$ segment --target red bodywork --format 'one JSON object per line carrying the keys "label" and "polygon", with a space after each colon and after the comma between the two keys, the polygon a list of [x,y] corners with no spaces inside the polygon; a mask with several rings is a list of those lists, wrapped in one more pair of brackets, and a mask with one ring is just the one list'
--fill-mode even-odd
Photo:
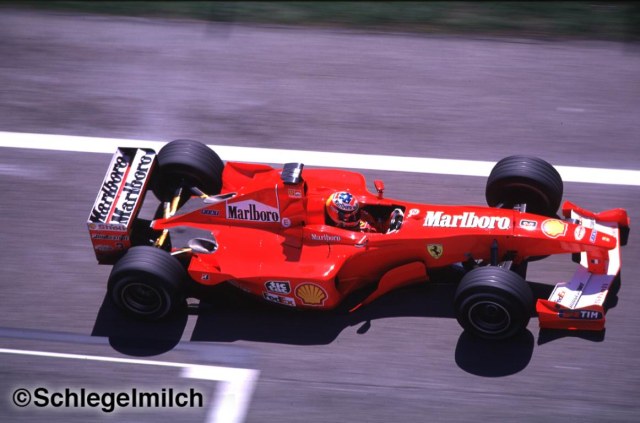
{"label": "red bodywork", "polygon": [[[193,254],[188,270],[190,277],[203,285],[214,285],[228,281],[240,289],[278,304],[300,308],[333,309],[350,293],[372,284],[378,284],[376,289],[363,303],[368,303],[385,293],[403,286],[428,280],[428,270],[471,260],[488,262],[492,260],[520,262],[530,257],[567,253],[583,254],[586,274],[605,275],[617,270],[609,264],[612,251],[619,256],[619,226],[629,226],[626,211],[618,209],[597,215],[565,202],[565,218],[575,210],[586,220],[557,219],[513,210],[488,207],[420,204],[384,198],[382,193],[372,194],[367,190],[364,176],[355,172],[326,169],[305,169],[300,183],[288,184],[281,179],[281,170],[264,165],[227,162],[223,174],[223,187],[220,195],[213,197],[214,204],[205,204],[197,210],[152,222],[155,230],[190,227],[209,231],[215,238],[219,246],[213,254]],[[400,208],[404,214],[404,222],[398,231],[366,233],[329,226],[325,213],[325,201],[334,191],[348,191],[355,195],[361,206],[384,224],[391,211]],[[600,329],[604,324],[603,312],[598,318],[584,318],[551,299],[538,305],[542,325],[567,328]],[[602,232],[594,225],[583,225],[587,220],[612,227],[610,231]],[[612,279],[608,277],[604,296]]]}

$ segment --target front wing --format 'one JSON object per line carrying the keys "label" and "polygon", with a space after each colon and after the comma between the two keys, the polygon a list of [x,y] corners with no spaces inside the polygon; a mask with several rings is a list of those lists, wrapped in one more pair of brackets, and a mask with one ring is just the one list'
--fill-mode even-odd
{"label": "front wing", "polygon": [[625,221],[628,229],[628,219],[626,215],[610,221],[598,221],[598,216],[582,210],[571,209],[567,211],[571,218],[579,221],[585,232],[584,237],[588,235],[593,243],[598,233],[606,235],[616,239],[616,247],[605,252],[595,250],[583,251],[579,256],[579,266],[570,281],[557,284],[548,299],[538,299],[536,306],[540,327],[550,329],[589,330],[599,331],[605,328],[605,310],[604,303],[614,281],[619,275],[621,264],[620,248],[621,242],[619,221]]}

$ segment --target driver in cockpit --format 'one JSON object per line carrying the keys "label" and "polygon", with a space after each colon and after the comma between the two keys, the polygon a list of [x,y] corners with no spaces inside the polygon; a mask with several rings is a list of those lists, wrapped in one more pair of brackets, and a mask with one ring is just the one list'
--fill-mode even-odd
{"label": "driver in cockpit", "polygon": [[358,201],[353,194],[346,191],[340,191],[332,194],[326,201],[326,211],[332,223],[337,227],[364,232],[383,232],[382,228],[379,222],[366,211],[361,208]]}

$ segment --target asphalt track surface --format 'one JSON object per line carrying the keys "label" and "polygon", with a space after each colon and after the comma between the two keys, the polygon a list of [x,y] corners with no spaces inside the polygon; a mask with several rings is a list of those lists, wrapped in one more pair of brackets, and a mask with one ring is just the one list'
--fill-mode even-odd
{"label": "asphalt track surface", "polygon": [[[640,336],[638,246],[633,232],[640,204],[638,186],[565,183],[565,198],[592,210],[626,207],[632,219],[630,243],[622,252],[623,271],[620,291],[612,296],[605,334],[540,332],[533,317],[525,335],[505,343],[480,342],[461,332],[450,305],[455,286],[445,283],[419,286],[394,293],[351,315],[288,313],[221,293],[205,305],[194,304],[188,316],[147,325],[121,316],[104,297],[109,268],[96,265],[84,223],[108,163],[109,154],[0,148],[0,223],[3,252],[0,256],[0,420],[10,422],[151,421],[232,421],[221,410],[242,410],[238,393],[248,394],[247,412],[236,421],[325,422],[428,422],[491,421],[636,422],[640,417]],[[169,141],[187,137],[219,145],[493,161],[517,153],[537,155],[557,165],[639,170],[640,55],[631,46],[611,43],[476,39],[276,28],[30,13],[0,10],[0,131]],[[44,387],[54,390],[87,388],[96,391],[197,389],[206,397],[204,407],[163,409],[147,408],[106,413],[96,409],[20,408],[11,403],[15,389]],[[484,179],[480,177],[362,170],[368,180],[385,179],[388,196],[422,202],[483,204]],[[142,360],[255,370],[256,385],[228,391],[220,372],[208,380],[185,377],[184,370],[145,364]],[[553,284],[569,277],[574,267],[567,256],[532,264],[528,279],[537,294],[547,296]],[[78,355],[82,357],[9,353],[7,349]]]}

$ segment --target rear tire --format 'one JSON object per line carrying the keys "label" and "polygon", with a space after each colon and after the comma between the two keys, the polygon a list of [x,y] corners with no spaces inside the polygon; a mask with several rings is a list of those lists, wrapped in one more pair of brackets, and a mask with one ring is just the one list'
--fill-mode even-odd
{"label": "rear tire", "polygon": [[512,208],[517,204],[527,204],[527,212],[550,216],[555,216],[562,200],[563,190],[563,181],[556,169],[549,163],[536,157],[516,155],[504,158],[495,165],[490,174],[486,186],[486,196],[487,204],[492,207]]}
{"label": "rear tire", "polygon": [[158,166],[157,174],[153,186],[153,192],[160,201],[170,201],[179,186],[184,186],[187,190],[184,194],[188,200],[190,194],[187,189],[195,186],[209,195],[215,195],[220,193],[222,186],[222,175],[224,164],[217,153],[201,142],[185,139],[180,139],[169,142],[157,154]]}
{"label": "rear tire", "polygon": [[184,302],[184,284],[187,275],[181,263],[166,251],[150,246],[138,246],[130,249],[113,267],[108,282],[108,294],[115,304],[131,315],[146,320],[157,320],[167,315]]}
{"label": "rear tire", "polygon": [[530,288],[522,277],[511,271],[498,267],[478,267],[464,276],[457,288],[454,299],[454,304],[457,320],[465,330],[481,338],[496,340],[509,338],[524,331],[530,319],[533,308],[533,295]]}

